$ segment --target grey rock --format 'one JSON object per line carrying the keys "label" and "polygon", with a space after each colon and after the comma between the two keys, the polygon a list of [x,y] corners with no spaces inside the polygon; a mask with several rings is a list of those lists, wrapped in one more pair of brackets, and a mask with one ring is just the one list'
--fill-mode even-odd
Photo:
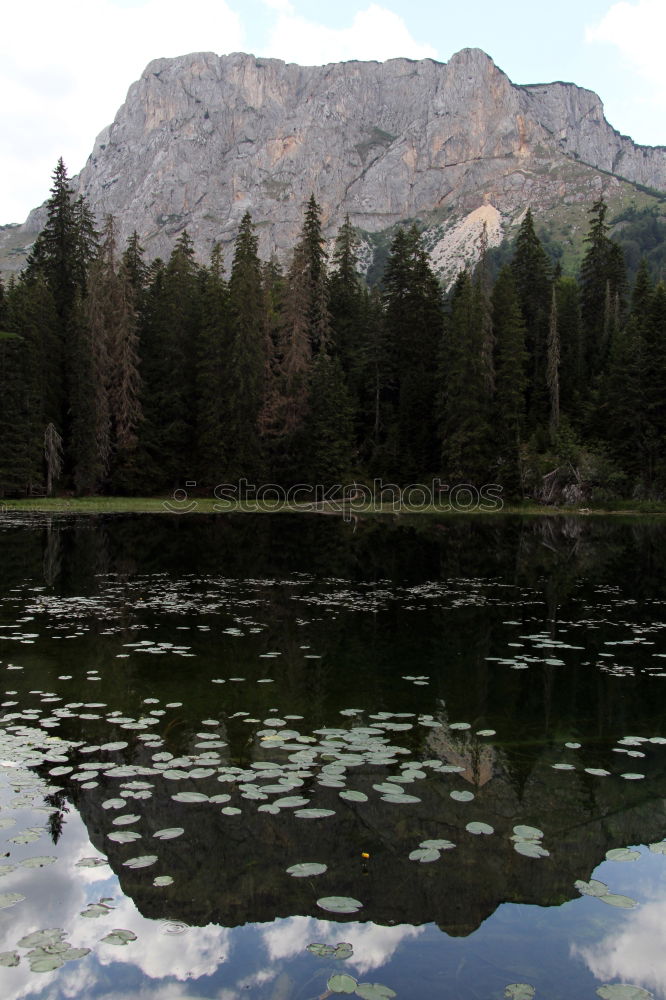
{"label": "grey rock", "polygon": [[[435,251],[449,229],[482,206],[492,206],[506,225],[514,223],[528,204],[543,210],[568,199],[585,205],[622,179],[666,190],[666,147],[640,147],[607,124],[598,95],[567,83],[515,86],[482,50],[465,48],[445,64],[432,61],[349,62],[309,68],[240,53],[224,56],[200,53],[153,61],[131,88],[113,123],[99,134],[87,163],[72,185],[87,197],[99,219],[109,212],[116,217],[121,239],[136,229],[150,257],[168,255],[179,232],[187,228],[200,259],[205,261],[215,240],[229,245],[247,208],[258,227],[260,253],[284,255],[300,230],[304,205],[312,191],[321,205],[326,236],[332,237],[347,212],[354,226],[372,236],[406,220],[421,219],[430,231],[430,244]],[[44,206],[32,212],[13,242],[40,229],[45,220]],[[453,266],[450,253],[440,247],[441,271]],[[473,254],[474,240],[465,235],[467,254]]]}

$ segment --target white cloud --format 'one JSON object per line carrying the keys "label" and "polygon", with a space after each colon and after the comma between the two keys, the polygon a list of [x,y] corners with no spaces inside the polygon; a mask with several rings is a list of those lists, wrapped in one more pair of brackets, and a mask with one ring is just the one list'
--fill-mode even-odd
{"label": "white cloud", "polygon": [[651,89],[646,99],[663,109],[666,104],[666,75],[663,68],[664,56],[664,38],[666,34],[666,3],[662,0],[639,0],[631,3],[625,0],[613,4],[600,21],[586,29],[586,41],[615,45],[626,62],[628,68],[632,69],[651,85]]}
{"label": "white cloud", "polygon": [[614,931],[597,944],[589,947],[572,946],[572,954],[583,959],[594,976],[603,982],[618,979],[656,992],[661,996],[666,995],[666,957],[663,944],[663,930],[666,917],[666,904],[662,902],[652,902],[629,914],[619,930]]}
{"label": "white cloud", "polygon": [[3,178],[0,206],[0,223],[22,220],[30,209],[48,194],[49,179],[58,157],[62,155],[72,175],[83,166],[98,132],[112,121],[130,86],[152,59],[200,51],[232,52],[244,48],[244,33],[239,16],[222,0],[147,0],[141,6],[121,7],[111,0],[70,0],[64,8],[48,0],[26,0],[3,9],[3,29],[0,35],[0,85],[3,95],[0,124],[3,141],[0,168]]}
{"label": "white cloud", "polygon": [[418,58],[436,58],[436,49],[429,44],[416,42],[401,16],[375,3],[356,13],[350,26],[345,28],[331,28],[296,14],[289,0],[264,0],[264,4],[278,12],[278,18],[272,29],[266,49],[262,54],[307,65],[316,65],[353,59],[383,61],[395,57]]}

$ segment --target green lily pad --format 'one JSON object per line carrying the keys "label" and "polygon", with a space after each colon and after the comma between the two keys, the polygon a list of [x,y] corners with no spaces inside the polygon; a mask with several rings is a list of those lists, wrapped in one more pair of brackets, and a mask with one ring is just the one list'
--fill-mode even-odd
{"label": "green lily pad", "polygon": [[430,839],[420,842],[419,847],[424,849],[445,850],[453,849],[456,845],[452,842],[445,839]]}
{"label": "green lily pad", "polygon": [[352,994],[356,991],[357,982],[354,978],[346,974],[335,974],[328,979],[327,983],[327,987],[332,993]]}
{"label": "green lily pad", "polygon": [[330,957],[334,954],[335,950],[333,946],[322,943],[315,942],[307,945],[306,950],[313,954],[317,955],[319,957]]}
{"label": "green lily pad", "polygon": [[64,939],[65,933],[63,929],[59,928],[51,928],[33,932],[25,936],[18,941],[18,946],[24,948],[29,948],[42,947],[47,945],[51,945]]}
{"label": "green lily pad", "polygon": [[104,942],[119,946],[127,945],[128,943],[137,939],[137,935],[128,930],[120,929],[113,929],[112,932],[101,939]]}
{"label": "green lily pad", "polygon": [[327,865],[319,863],[298,863],[286,869],[286,872],[293,877],[304,877],[320,875],[327,871]]}
{"label": "green lily pad", "polygon": [[318,808],[304,808],[302,809],[297,809],[294,813],[295,816],[299,818],[312,819],[324,818],[335,815],[335,811],[330,809]]}
{"label": "green lily pad", "polygon": [[64,962],[63,958],[59,955],[52,955],[41,953],[35,955],[29,955],[28,958],[31,971],[35,973],[45,973],[50,972],[62,967]]}
{"label": "green lily pad", "polygon": [[427,863],[437,861],[441,856],[439,850],[431,848],[420,848],[412,851],[409,855],[409,859],[415,861],[422,863]]}
{"label": "green lily pad", "polygon": [[18,952],[14,951],[0,952],[0,966],[9,967],[14,967],[19,965],[20,961],[20,956]]}
{"label": "green lily pad", "polygon": [[473,835],[490,835],[494,833],[494,829],[491,825],[481,822],[471,822],[466,825],[466,830]]}
{"label": "green lily pad", "polygon": [[588,882],[581,880],[576,880],[574,884],[575,888],[582,894],[596,897],[600,897],[608,894],[608,886],[604,883],[596,879],[592,879]]}
{"label": "green lily pad", "polygon": [[597,995],[604,1000],[654,1000],[653,994],[642,988],[631,984],[614,984],[612,985],[604,985],[596,989]]}
{"label": "green lily pad", "polygon": [[638,905],[636,900],[620,894],[607,893],[598,897],[602,902],[619,908],[632,909]]}
{"label": "green lily pad", "polygon": [[107,834],[108,839],[118,843],[129,843],[141,839],[141,835],[135,831],[112,831]]}
{"label": "green lily pad", "polygon": [[102,866],[108,864],[108,860],[104,857],[97,856],[93,857],[85,857],[76,862],[76,867],[89,868],[93,868]]}
{"label": "green lily pad", "polygon": [[39,857],[35,857],[23,859],[20,863],[22,867],[31,868],[38,868],[45,867],[56,862],[57,858],[54,856],[41,856]]}
{"label": "green lily pad", "polygon": [[339,793],[339,797],[347,801],[364,802],[368,802],[368,796],[362,792],[354,790],[344,790]]}
{"label": "green lily pad", "polygon": [[622,861],[620,862],[635,861],[641,858],[640,852],[628,849],[629,848],[616,848],[606,852],[606,860],[613,861]]}
{"label": "green lily pad", "polygon": [[166,875],[162,876],[158,876],[153,879],[153,885],[157,887],[162,887],[167,886],[173,884],[174,880],[172,876]]}
{"label": "green lily pad", "polygon": [[514,983],[506,986],[504,992],[504,997],[508,1000],[531,1000],[535,995],[535,988],[529,984],[523,983]]}
{"label": "green lily pad", "polygon": [[184,833],[184,829],[179,827],[174,828],[167,828],[156,831],[152,836],[161,840],[167,840],[176,838],[180,836]]}
{"label": "green lily pad", "polygon": [[456,801],[463,802],[467,802],[472,801],[475,797],[473,793],[467,790],[459,791],[455,790],[450,792],[450,797]]}
{"label": "green lily pad", "polygon": [[25,899],[26,897],[19,893],[4,893],[0,895],[0,909],[8,908]]}
{"label": "green lily pad", "polygon": [[138,869],[152,866],[158,860],[157,856],[150,855],[146,855],[129,859],[123,862],[124,866],[134,869]]}
{"label": "green lily pad", "polygon": [[651,852],[661,854],[666,854],[666,840],[655,843],[650,844],[649,848]]}
{"label": "green lily pad", "polygon": [[543,831],[535,827],[524,825],[517,825],[513,827],[513,832],[518,838],[523,840],[530,839],[541,839],[544,835]]}
{"label": "green lily pad", "polygon": [[397,996],[396,992],[383,984],[371,983],[359,983],[356,988],[356,995],[366,1000],[389,1000]]}
{"label": "green lily pad", "polygon": [[343,913],[354,913],[361,909],[363,904],[352,897],[336,896],[323,897],[317,900],[317,905],[321,908],[330,912]]}
{"label": "green lily pad", "polygon": [[531,858],[537,858],[548,857],[549,853],[541,844],[534,840],[517,840],[514,844],[515,851],[523,856]]}
{"label": "green lily pad", "polygon": [[198,803],[208,801],[209,797],[203,793],[197,792],[188,792],[186,791],[177,793],[170,797],[175,801],[185,803]]}
{"label": "green lily pad", "polygon": [[108,915],[111,911],[112,908],[101,903],[92,903],[87,906],[86,910],[80,912],[80,916],[88,918],[97,918]]}
{"label": "green lily pad", "polygon": [[381,796],[381,800],[387,802],[395,804],[406,804],[419,803],[421,799],[412,795],[402,793],[400,794],[386,794]]}

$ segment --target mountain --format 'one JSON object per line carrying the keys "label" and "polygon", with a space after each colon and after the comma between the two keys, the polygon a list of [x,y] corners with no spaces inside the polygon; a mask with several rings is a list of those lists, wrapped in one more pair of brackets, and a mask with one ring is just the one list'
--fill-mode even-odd
{"label": "mountain", "polygon": [[[445,64],[429,61],[348,62],[310,68],[240,53],[222,56],[204,52],[151,62],[129,92],[113,123],[100,133],[88,162],[73,183],[100,217],[111,211],[118,220],[121,239],[136,229],[150,257],[168,255],[178,233],[187,228],[203,261],[216,240],[229,245],[247,208],[258,226],[261,255],[285,254],[300,229],[304,204],[312,191],[321,205],[327,236],[333,237],[346,213],[363,236],[365,267],[381,256],[396,225],[416,220],[424,227],[436,269],[450,279],[464,259],[474,259],[484,222],[490,245],[498,245],[530,205],[550,235],[574,258],[586,229],[585,209],[602,193],[615,211],[654,203],[654,193],[666,191],[666,147],[640,147],[607,124],[598,95],[569,83],[514,85],[483,51],[465,48]],[[23,226],[0,229],[0,247],[6,266],[21,267],[27,245],[44,223],[44,207],[34,210]]]}

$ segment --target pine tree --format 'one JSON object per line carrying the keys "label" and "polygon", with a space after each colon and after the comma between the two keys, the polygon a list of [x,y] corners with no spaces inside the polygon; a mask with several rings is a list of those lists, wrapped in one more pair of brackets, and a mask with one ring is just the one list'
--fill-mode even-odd
{"label": "pine tree", "polygon": [[260,418],[263,401],[265,370],[265,340],[261,265],[258,257],[257,240],[250,214],[246,213],[242,221],[236,242],[229,287],[230,343],[227,378],[227,418],[226,422],[228,465],[228,474],[233,478],[257,476],[261,465]]}
{"label": "pine tree", "polygon": [[494,285],[492,297],[496,379],[493,411],[494,418],[497,478],[510,495],[519,495],[522,485],[521,462],[521,445],[524,439],[526,376],[528,358],[525,343],[525,327],[512,269],[506,265],[500,272]]}
{"label": "pine tree", "polygon": [[225,276],[221,246],[216,243],[213,248],[209,265],[203,276],[201,331],[197,342],[196,383],[196,436],[197,480],[212,486],[220,482],[225,471],[228,442],[225,420],[228,411],[226,372],[230,351],[229,312],[229,291]]}
{"label": "pine tree", "polygon": [[310,411],[307,432],[307,464],[310,482],[328,487],[335,484],[345,485],[348,480],[353,462],[353,429],[352,408],[341,364],[338,358],[328,356],[325,351],[320,351],[315,362],[312,377]]}
{"label": "pine tree", "polygon": [[529,384],[527,398],[527,413],[529,426],[533,429],[546,423],[548,419],[549,401],[546,371],[548,330],[551,301],[551,266],[550,261],[535,231],[532,213],[528,208],[517,235],[513,259],[511,264],[525,323]]}
{"label": "pine tree", "polygon": [[546,373],[550,404],[550,411],[549,426],[552,440],[554,441],[558,431],[560,422],[560,341],[558,323],[557,298],[556,288],[553,287],[547,346],[547,369]]}
{"label": "pine tree", "polygon": [[593,379],[600,373],[608,355],[614,331],[619,329],[622,317],[624,289],[626,281],[622,249],[609,238],[609,227],[606,221],[607,205],[601,197],[589,210],[590,222],[588,234],[585,239],[588,246],[581,264],[580,280],[581,292],[581,307],[585,338],[585,351],[586,379]]}

